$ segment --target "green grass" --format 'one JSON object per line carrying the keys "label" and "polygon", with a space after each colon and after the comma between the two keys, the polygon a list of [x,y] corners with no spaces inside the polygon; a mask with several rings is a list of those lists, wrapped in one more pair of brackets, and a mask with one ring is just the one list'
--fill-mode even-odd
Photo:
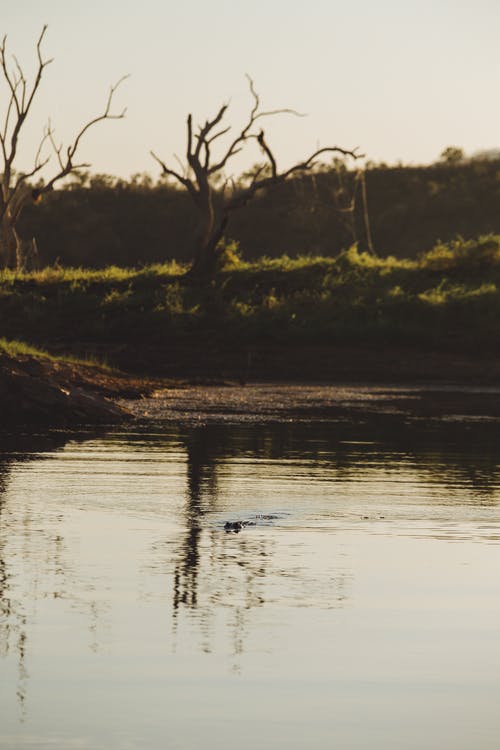
{"label": "green grass", "polygon": [[375,257],[351,248],[335,258],[317,257],[282,258],[245,262],[234,251],[226,255],[226,263],[212,280],[195,287],[183,283],[184,268],[175,263],[134,269],[114,267],[98,270],[53,267],[27,273],[0,272],[0,334],[11,340],[24,340],[53,354],[68,353],[145,370],[167,363],[175,365],[179,350],[189,349],[195,358],[197,351],[249,350],[262,345],[293,347],[308,345],[401,346],[456,351],[496,351],[500,330],[500,236],[486,236],[474,241],[455,240],[447,244],[441,243],[415,260]]}
{"label": "green grass", "polygon": [[172,262],[163,264],[156,264],[144,267],[139,270],[114,266],[110,266],[104,269],[93,269],[65,267],[58,265],[46,267],[42,269],[28,272],[8,269],[0,270],[0,283],[4,285],[29,284],[44,285],[57,284],[93,284],[122,283],[131,279],[145,279],[152,277],[159,279],[167,279],[178,276],[184,272],[184,267],[173,260]]}
{"label": "green grass", "polygon": [[4,338],[0,338],[0,354],[2,354],[13,357],[22,356],[30,356],[38,358],[46,358],[53,359],[49,353],[39,348],[30,345],[24,342],[8,340]]}
{"label": "green grass", "polygon": [[0,355],[5,355],[12,358],[21,357],[32,357],[38,359],[46,359],[52,362],[59,362],[71,364],[83,365],[87,367],[94,367],[109,372],[113,371],[109,364],[99,359],[90,357],[84,359],[68,355],[62,355],[56,356],[43,349],[19,340],[9,340],[4,338],[0,338]]}

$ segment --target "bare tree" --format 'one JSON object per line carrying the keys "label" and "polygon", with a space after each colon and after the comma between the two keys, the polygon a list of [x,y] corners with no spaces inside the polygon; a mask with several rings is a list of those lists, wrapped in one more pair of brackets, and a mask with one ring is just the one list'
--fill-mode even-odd
{"label": "bare tree", "polygon": [[[45,24],[36,44],[37,66],[32,81],[28,81],[15,55],[10,65],[7,55],[7,36],[3,37],[0,47],[0,74],[7,89],[7,102],[4,116],[0,126],[0,267],[22,267],[24,263],[24,244],[19,238],[16,227],[23,209],[29,201],[38,202],[43,194],[53,189],[55,183],[80,169],[91,165],[76,162],[75,157],[81,141],[86,132],[100,121],[125,117],[125,110],[113,115],[111,110],[112,100],[117,88],[126,76],[110,88],[103,112],[85,123],[69,146],[57,145],[54,131],[50,122],[45,128],[37,150],[32,168],[25,172],[16,172],[15,166],[18,155],[20,136],[41,83],[45,68],[53,61],[43,57],[42,44],[47,28]],[[30,180],[49,164],[51,157],[55,157],[55,171],[51,177],[34,188],[30,184]]]}
{"label": "bare tree", "polygon": [[[229,105],[221,106],[215,117],[193,132],[193,122],[191,113],[187,118],[187,132],[186,165],[181,167],[182,173],[170,168],[153,152],[151,154],[161,167],[164,175],[171,176],[187,189],[197,207],[200,225],[200,231],[197,239],[191,273],[202,275],[211,273],[215,267],[222,239],[232,212],[246,205],[258,192],[282,182],[292,175],[312,169],[318,157],[330,153],[337,153],[357,159],[360,155],[356,151],[335,146],[318,149],[303,161],[283,171],[279,171],[275,156],[266,138],[265,131],[257,126],[258,121],[282,113],[299,114],[292,109],[261,110],[259,98],[251,78],[247,76],[253,103],[246,123],[242,129],[229,143],[218,158],[213,157],[213,146],[215,141],[229,133],[232,126],[221,126]],[[246,184],[229,179],[221,179],[230,160],[252,141],[257,141],[266,161],[250,173]]]}

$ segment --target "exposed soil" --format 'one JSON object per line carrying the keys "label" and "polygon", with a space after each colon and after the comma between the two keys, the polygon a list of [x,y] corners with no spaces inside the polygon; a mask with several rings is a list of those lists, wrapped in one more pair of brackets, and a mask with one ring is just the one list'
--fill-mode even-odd
{"label": "exposed soil", "polygon": [[132,398],[149,392],[159,384],[112,373],[97,367],[53,361],[47,358],[37,358],[26,356],[11,357],[3,354],[0,358],[0,429],[25,424],[41,424],[47,426],[71,426],[81,424],[117,423],[131,417],[126,408],[115,403],[112,398],[117,396]]}
{"label": "exposed soil", "polygon": [[428,420],[500,422],[500,388],[495,386],[448,385],[440,382],[433,385],[321,384],[283,382],[239,384],[233,381],[212,381],[200,378],[200,382],[143,378],[84,364],[76,364],[26,356],[13,358],[2,355],[0,359],[0,428],[32,423],[47,426],[73,426],[81,424],[108,424],[127,421],[157,421],[199,424],[212,423],[315,421],[358,421],[384,418],[388,420]]}

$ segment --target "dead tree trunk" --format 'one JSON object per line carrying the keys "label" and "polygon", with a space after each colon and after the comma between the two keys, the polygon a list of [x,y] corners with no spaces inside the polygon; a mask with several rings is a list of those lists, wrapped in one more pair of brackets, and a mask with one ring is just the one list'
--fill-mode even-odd
{"label": "dead tree trunk", "polygon": [[[278,170],[275,156],[267,142],[264,131],[256,128],[257,120],[282,113],[298,114],[294,110],[284,109],[260,111],[260,102],[252,80],[248,77],[253,103],[247,122],[238,135],[231,140],[219,158],[213,158],[213,143],[230,132],[231,126],[219,127],[229,106],[224,104],[212,120],[208,120],[193,134],[192,115],[187,117],[187,134],[186,165],[181,173],[170,168],[153,152],[151,154],[161,167],[164,175],[173,177],[189,192],[197,209],[199,218],[199,233],[195,246],[189,276],[202,277],[209,275],[215,270],[221,249],[221,243],[232,212],[244,206],[260,191],[280,183],[293,174],[307,171],[313,168],[318,157],[327,153],[336,153],[356,159],[360,157],[356,149],[350,150],[335,146],[318,149],[306,159],[282,172]],[[223,187],[217,191],[215,185],[219,184],[231,159],[251,141],[256,141],[266,161],[250,174],[245,184],[235,185],[231,179],[223,179]]]}
{"label": "dead tree trunk", "polygon": [[190,270],[190,276],[195,277],[203,277],[212,275],[216,269],[221,251],[223,249],[221,245],[228,222],[228,217],[226,213],[220,213],[215,205],[215,196],[211,196],[200,212],[201,220],[201,231],[196,241],[194,257]]}
{"label": "dead tree trunk", "polygon": [[194,259],[192,266],[193,270],[200,274],[209,273],[211,262],[215,257],[215,251],[218,240],[215,236],[216,226],[216,212],[214,200],[214,191],[209,181],[204,174],[200,173],[199,178],[199,188],[195,197],[194,201],[199,217],[199,224],[198,235],[195,241]]}

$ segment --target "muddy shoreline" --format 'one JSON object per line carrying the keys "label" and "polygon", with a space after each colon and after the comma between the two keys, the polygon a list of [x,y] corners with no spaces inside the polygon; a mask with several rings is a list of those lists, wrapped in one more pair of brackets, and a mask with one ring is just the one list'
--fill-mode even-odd
{"label": "muddy shoreline", "polygon": [[500,388],[447,385],[392,385],[384,386],[369,384],[353,385],[269,383],[256,383],[247,385],[231,384],[194,385],[184,384],[156,390],[150,396],[137,399],[118,399],[116,403],[128,411],[134,420],[144,423],[153,422],[169,422],[198,425],[211,423],[230,424],[238,423],[261,424],[280,422],[355,422],[372,421],[415,422],[436,421],[450,423],[488,423],[500,426]]}
{"label": "muddy shoreline", "polygon": [[307,422],[414,421],[437,420],[451,424],[459,422],[500,424],[500,387],[494,385],[404,382],[390,384],[353,382],[335,383],[294,382],[290,380],[241,383],[233,380],[200,378],[196,380],[142,378],[94,366],[29,357],[4,358],[0,357],[0,394],[2,403],[0,431],[30,424],[48,428],[121,423],[173,422],[182,424],[233,423]]}

